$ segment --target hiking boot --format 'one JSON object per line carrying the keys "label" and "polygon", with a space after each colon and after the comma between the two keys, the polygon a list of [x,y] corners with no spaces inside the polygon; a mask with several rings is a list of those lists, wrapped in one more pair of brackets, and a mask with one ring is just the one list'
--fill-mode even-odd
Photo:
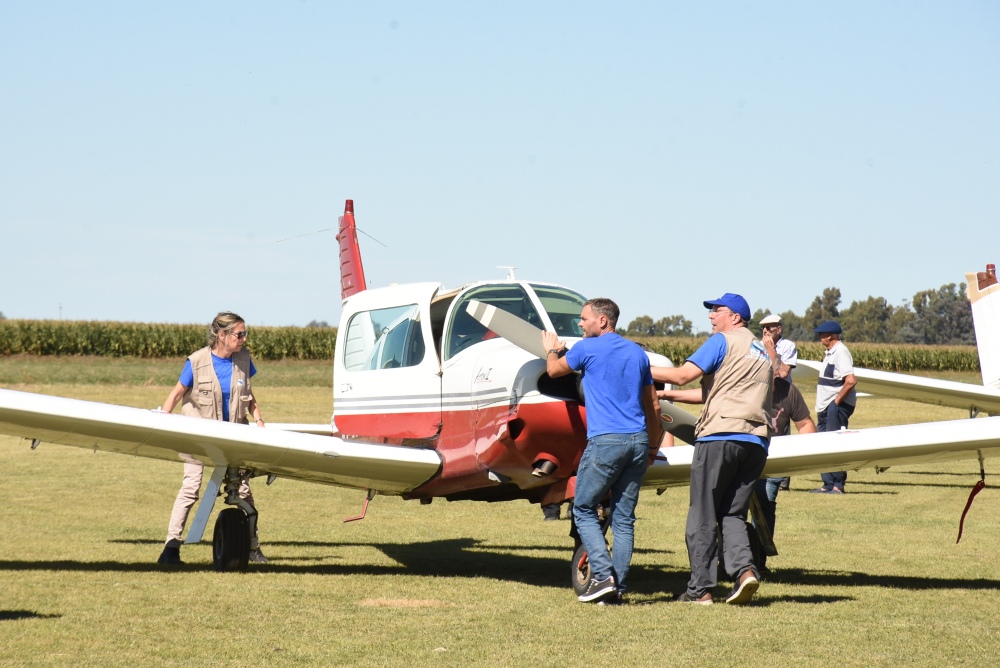
{"label": "hiking boot", "polygon": [[613,576],[611,576],[600,581],[592,578],[588,583],[584,591],[578,597],[579,602],[590,602],[600,600],[617,594],[617,591]]}
{"label": "hiking boot", "polygon": [[179,551],[179,547],[164,547],[157,561],[157,564],[162,565],[184,565],[184,562],[180,558]]}
{"label": "hiking boot", "polygon": [[675,597],[677,602],[694,604],[699,605],[712,605],[714,602],[711,592],[707,592],[698,598],[691,597],[686,591]]}
{"label": "hiking boot", "polygon": [[744,572],[739,578],[737,583],[729,597],[725,600],[727,604],[745,604],[750,602],[759,587],[759,581],[752,568]]}
{"label": "hiking boot", "polygon": [[255,549],[250,551],[249,558],[249,563],[268,563],[269,561],[266,557],[262,552],[259,547]]}

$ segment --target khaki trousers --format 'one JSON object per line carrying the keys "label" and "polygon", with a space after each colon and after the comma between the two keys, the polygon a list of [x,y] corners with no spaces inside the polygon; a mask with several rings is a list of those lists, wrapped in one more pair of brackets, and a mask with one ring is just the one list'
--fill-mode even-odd
{"label": "khaki trousers", "polygon": [[[182,537],[188,516],[191,509],[198,499],[202,483],[204,468],[202,464],[185,462],[183,481],[175,501],[169,523],[166,547],[180,547],[183,543]],[[253,498],[248,481],[243,479],[239,489],[239,496],[255,507]],[[256,532],[251,537],[251,550],[257,549],[259,544]]]}

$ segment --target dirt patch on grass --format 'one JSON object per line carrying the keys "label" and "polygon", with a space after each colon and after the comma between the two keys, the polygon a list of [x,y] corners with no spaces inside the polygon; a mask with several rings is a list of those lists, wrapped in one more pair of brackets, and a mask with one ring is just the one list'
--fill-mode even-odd
{"label": "dirt patch on grass", "polygon": [[393,599],[379,598],[377,599],[365,599],[361,601],[361,605],[375,607],[411,608],[430,607],[443,607],[447,605],[445,602],[436,600],[416,599]]}

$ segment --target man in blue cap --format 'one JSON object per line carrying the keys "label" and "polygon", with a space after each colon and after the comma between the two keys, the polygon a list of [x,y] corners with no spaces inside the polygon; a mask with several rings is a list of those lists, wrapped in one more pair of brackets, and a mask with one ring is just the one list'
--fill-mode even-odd
{"label": "man in blue cap", "polygon": [[[836,321],[827,320],[813,330],[818,336],[820,342],[826,349],[823,365],[817,384],[816,398],[817,426],[819,432],[832,432],[848,427],[848,420],[855,410],[857,381],[854,374],[853,359],[850,352],[841,340],[842,328]],[[823,486],[812,491],[816,493],[843,494],[847,475],[846,471],[822,473]]]}
{"label": "man in blue cap", "polygon": [[769,414],[771,407],[776,354],[773,341],[768,337],[769,346],[758,340],[747,327],[751,314],[750,307],[741,295],[727,293],[718,299],[705,302],[714,334],[678,368],[655,367],[651,369],[654,380],[681,386],[703,377],[701,390],[688,390],[684,401],[704,405],[695,429],[696,440],[691,469],[690,498],[686,535],[691,572],[686,591],[678,596],[678,601],[706,605],[714,603],[712,591],[717,584],[719,550],[717,529],[721,527],[725,566],[737,584],[725,602],[732,604],[749,603],[758,589],[760,576],[754,564],[745,524],[750,496],[765,464],[771,432]]}

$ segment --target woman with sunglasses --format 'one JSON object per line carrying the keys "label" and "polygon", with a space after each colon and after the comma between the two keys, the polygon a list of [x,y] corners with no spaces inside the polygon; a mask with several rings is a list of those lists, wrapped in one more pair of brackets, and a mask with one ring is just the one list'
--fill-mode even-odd
{"label": "woman with sunglasses", "polygon": [[[162,410],[169,414],[180,401],[182,415],[245,424],[254,423],[261,428],[265,425],[251,387],[251,378],[257,373],[249,353],[243,350],[247,335],[246,322],[237,314],[230,312],[220,312],[213,321],[208,332],[208,346],[189,355],[177,384],[165,400]],[[191,457],[182,455],[185,460],[183,483],[175,501],[169,524],[167,540],[158,561],[161,565],[183,565],[179,553],[184,528],[191,508],[198,499],[202,481],[203,464]],[[267,560],[261,551],[256,535],[251,535],[250,562],[266,564]],[[238,494],[253,506],[254,502],[248,483],[244,478]]]}

